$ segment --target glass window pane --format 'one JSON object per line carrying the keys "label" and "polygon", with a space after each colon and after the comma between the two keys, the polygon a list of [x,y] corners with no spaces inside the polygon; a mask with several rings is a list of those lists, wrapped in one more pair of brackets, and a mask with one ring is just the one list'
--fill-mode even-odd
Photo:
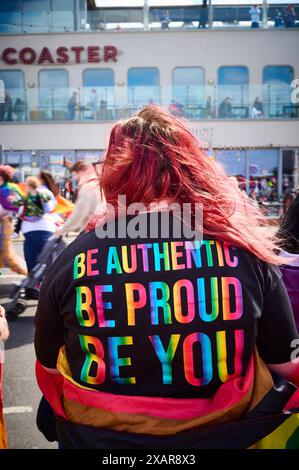
{"label": "glass window pane", "polygon": [[50,4],[50,0],[27,0],[23,2],[23,11],[24,31],[29,33],[34,32],[44,32],[50,30],[50,12],[51,8]]}
{"label": "glass window pane", "polygon": [[248,94],[249,74],[247,67],[243,66],[223,66],[218,69],[218,117],[222,119],[225,118],[245,118],[249,116]]}
{"label": "glass window pane", "polygon": [[282,182],[282,192],[285,197],[296,187],[296,174],[297,170],[296,165],[296,151],[291,149],[287,149],[282,151],[282,171],[283,175]]}
{"label": "glass window pane", "polygon": [[40,107],[39,112],[41,113],[40,120],[47,119],[62,120],[67,118],[67,104],[69,99],[68,78],[68,72],[63,69],[52,69],[50,70],[41,70],[39,73],[39,103]]}
{"label": "glass window pane", "polygon": [[22,13],[21,15],[22,9],[21,0],[0,0],[0,33],[15,33],[22,32]]}
{"label": "glass window pane", "polygon": [[74,0],[52,0],[51,9],[52,7],[51,16],[51,31],[74,31],[74,17],[75,11]]}
{"label": "glass window pane", "polygon": [[84,119],[90,119],[111,120],[113,119],[114,105],[114,71],[111,69],[88,69],[83,71],[83,102],[84,106],[83,115]]}
{"label": "glass window pane", "polygon": [[277,200],[277,186],[278,164],[278,149],[260,149],[258,150],[248,150],[247,152],[249,169],[249,185],[251,190],[255,189],[258,200],[263,201],[269,201],[269,202]]}
{"label": "glass window pane", "polygon": [[84,70],[83,75],[83,86],[86,87],[113,87],[114,85],[114,71],[111,69],[87,69],[89,70]]}
{"label": "glass window pane", "polygon": [[154,67],[148,67],[142,68],[136,67],[128,69],[129,102],[138,107],[153,102],[158,104],[160,100],[159,85],[159,70]]}
{"label": "glass window pane", "polygon": [[216,150],[216,161],[220,163],[224,168],[227,174],[231,176],[242,176],[245,180],[246,176],[246,155],[245,151],[239,150]]}
{"label": "glass window pane", "polygon": [[241,66],[223,66],[218,69],[218,84],[221,85],[247,85],[249,80],[248,71],[247,67]]}
{"label": "glass window pane", "polygon": [[274,65],[276,66],[265,66],[263,72],[263,99],[266,111],[269,117],[292,117],[294,105],[291,104],[290,95],[290,84],[294,76],[294,69],[290,66]]}
{"label": "glass window pane", "polygon": [[179,101],[182,105],[192,106],[196,105],[203,104],[204,98],[204,88],[205,76],[203,68],[199,67],[178,67],[173,70],[173,98]]}
{"label": "glass window pane", "polygon": [[24,75],[23,71],[17,70],[0,70],[0,80],[3,80],[5,88],[5,103],[0,103],[0,121],[13,121],[11,120],[21,121],[25,120],[26,97],[24,79]]}
{"label": "glass window pane", "polygon": [[176,67],[173,71],[173,85],[203,85],[204,83],[204,72],[203,68],[199,67]]}
{"label": "glass window pane", "polygon": [[138,67],[128,69],[128,86],[159,86],[159,70],[154,67],[146,67],[144,68]]}
{"label": "glass window pane", "polygon": [[268,66],[264,67],[263,72],[263,83],[283,83],[290,84],[293,79],[294,72],[292,67],[290,66],[277,65],[275,66]]}

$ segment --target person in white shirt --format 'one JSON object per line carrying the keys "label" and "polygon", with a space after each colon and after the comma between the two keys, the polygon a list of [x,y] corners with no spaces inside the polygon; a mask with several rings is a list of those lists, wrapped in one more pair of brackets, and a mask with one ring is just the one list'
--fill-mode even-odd
{"label": "person in white shirt", "polygon": [[249,11],[249,14],[251,18],[251,28],[259,28],[260,16],[261,11],[260,10],[257,5],[255,5],[251,7]]}
{"label": "person in white shirt", "polygon": [[[19,215],[21,219],[21,230],[25,238],[24,245],[24,255],[27,267],[28,273],[30,273],[36,264],[39,256],[47,241],[52,236],[56,229],[55,219],[51,213],[54,209],[56,204],[56,200],[52,194],[48,189],[43,191],[40,184],[40,180],[35,177],[28,177],[26,180],[26,187],[27,195],[21,199],[16,195],[11,195],[7,198],[16,208],[19,207]],[[36,299],[38,296],[36,289],[26,288],[26,299]]]}

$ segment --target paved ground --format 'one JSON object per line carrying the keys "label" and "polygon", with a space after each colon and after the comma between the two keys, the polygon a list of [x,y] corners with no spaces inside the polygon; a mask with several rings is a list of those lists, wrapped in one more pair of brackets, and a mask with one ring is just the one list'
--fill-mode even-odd
{"label": "paved ground", "polygon": [[[37,302],[33,301],[29,301],[27,310],[20,316],[16,322],[10,323],[10,337],[6,344],[3,385],[4,391],[4,406],[5,418],[8,430],[9,443],[9,447],[15,449],[30,449],[35,448],[39,449],[56,448],[58,445],[47,442],[43,436],[37,429],[35,424],[36,412],[41,395],[35,381],[34,369],[35,359],[33,343],[34,331],[34,318]],[[4,306],[8,301],[9,292],[14,282],[21,280],[20,276],[13,275],[13,273],[7,269],[1,269],[0,282],[0,301]],[[22,242],[14,242],[17,253],[22,254]]]}

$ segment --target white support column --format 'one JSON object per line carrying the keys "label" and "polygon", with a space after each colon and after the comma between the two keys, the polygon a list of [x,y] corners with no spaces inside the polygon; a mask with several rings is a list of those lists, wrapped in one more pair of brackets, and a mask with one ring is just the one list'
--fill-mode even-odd
{"label": "white support column", "polygon": [[213,20],[213,11],[212,0],[209,0],[208,3],[208,20],[209,28],[212,28]]}
{"label": "white support column", "polygon": [[267,29],[268,27],[268,0],[263,0],[263,10],[262,21],[262,25],[263,29]]}
{"label": "white support column", "polygon": [[149,30],[149,9],[148,0],[144,0],[143,11],[143,16],[144,30],[147,31]]}
{"label": "white support column", "polygon": [[79,0],[75,0],[74,18],[74,31],[79,31],[80,29],[80,2]]}

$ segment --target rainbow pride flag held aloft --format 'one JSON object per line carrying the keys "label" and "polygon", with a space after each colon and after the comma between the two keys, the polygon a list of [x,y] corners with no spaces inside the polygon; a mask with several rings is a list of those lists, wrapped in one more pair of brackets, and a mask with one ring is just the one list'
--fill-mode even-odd
{"label": "rainbow pride flag held aloft", "polygon": [[9,202],[7,198],[10,194],[15,193],[16,193],[21,197],[24,195],[22,190],[18,184],[8,182],[0,186],[0,204],[5,210],[15,212],[15,206],[14,206]]}
{"label": "rainbow pride flag held aloft", "polygon": [[[74,204],[70,201],[60,195],[56,196],[57,204],[54,209],[53,212],[54,213],[67,216],[68,215],[74,210]],[[17,187],[18,191],[18,192],[22,197],[26,196],[26,194],[25,183],[19,183],[18,185],[14,185],[14,187]]]}
{"label": "rainbow pride flag held aloft", "polygon": [[299,391],[293,384],[287,383],[275,389],[270,372],[255,350],[244,377],[238,377],[223,383],[212,398],[175,398],[120,395],[98,391],[78,384],[72,377],[64,348],[61,348],[57,365],[60,375],[49,374],[37,361],[36,371],[39,387],[56,414],[58,436],[64,448],[79,448],[94,449],[121,448],[207,449],[284,448],[299,448]]}
{"label": "rainbow pride flag held aloft", "polygon": [[56,196],[57,204],[54,210],[54,213],[67,216],[68,215],[74,210],[74,206],[76,206],[70,201],[60,195]]}
{"label": "rainbow pride flag held aloft", "polygon": [[[26,187],[25,183],[19,183],[17,184],[8,182],[0,188],[0,203],[5,210],[11,211],[15,212],[16,210],[15,206],[8,202],[7,197],[12,193],[17,193],[21,197],[26,197]],[[54,209],[53,213],[65,216],[68,216],[74,209],[74,204],[70,201],[60,195],[56,196],[57,204]]]}

